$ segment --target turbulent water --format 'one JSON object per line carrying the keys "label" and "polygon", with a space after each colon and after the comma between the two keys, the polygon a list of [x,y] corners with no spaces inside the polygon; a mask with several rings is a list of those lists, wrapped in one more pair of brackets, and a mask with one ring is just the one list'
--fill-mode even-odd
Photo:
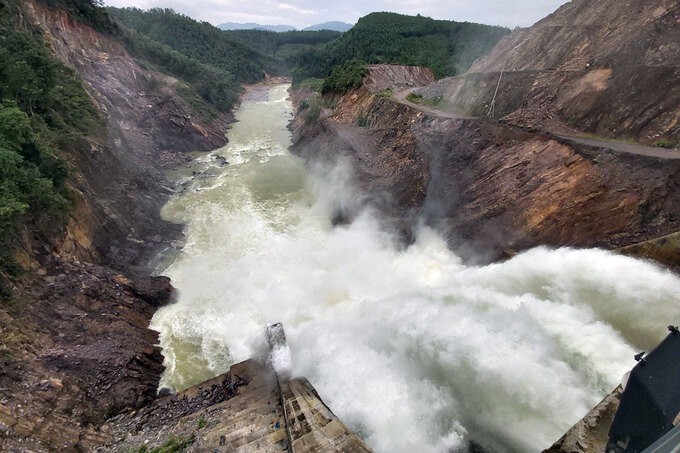
{"label": "turbulent water", "polygon": [[412,247],[398,248],[369,211],[362,214],[351,225],[333,228],[328,220],[338,197],[353,197],[343,168],[314,174],[296,157],[289,154],[290,136],[285,126],[293,113],[283,84],[246,99],[237,114],[238,121],[229,132],[230,145],[199,158],[193,167],[179,176],[187,188],[164,207],[165,218],[186,224],[186,244],[170,264],[160,269],[178,289],[178,302],[159,310],[151,326],[160,331],[167,369],[163,384],[180,389],[227,370],[231,364],[266,352],[265,324],[283,321],[291,350],[293,374],[307,376],[336,414],[379,452],[466,451],[469,439],[499,451],[537,451],[550,445],[618,383],[633,363],[632,355],[657,343],[665,334],[665,326],[679,320],[680,279],[649,264],[598,250],[534,249],[503,263],[479,267],[464,266],[434,231],[423,227]]}

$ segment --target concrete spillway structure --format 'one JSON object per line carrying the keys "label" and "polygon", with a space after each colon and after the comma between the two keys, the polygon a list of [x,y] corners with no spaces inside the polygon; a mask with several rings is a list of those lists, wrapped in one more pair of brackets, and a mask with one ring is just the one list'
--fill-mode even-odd
{"label": "concrete spillway structure", "polygon": [[289,352],[282,324],[278,323],[267,327],[267,337],[272,351],[271,355],[277,377],[288,438],[293,452],[298,453],[328,451],[340,451],[350,453],[371,451],[358,436],[349,430],[333,413],[323,401],[309,381],[304,378],[297,378],[291,379],[289,370],[284,366],[289,358]]}
{"label": "concrete spillway structure", "polygon": [[228,372],[178,393],[159,397],[149,407],[111,420],[111,435],[119,441],[107,446],[106,451],[128,451],[144,446],[150,449],[172,442],[183,445],[186,452],[208,451],[212,453],[285,452],[301,453],[339,451],[350,453],[372,452],[360,438],[343,424],[323,401],[309,381],[303,377],[291,378],[286,365],[289,355],[282,324],[267,327],[267,336],[273,349],[269,358],[261,360],[249,360],[233,365]]}

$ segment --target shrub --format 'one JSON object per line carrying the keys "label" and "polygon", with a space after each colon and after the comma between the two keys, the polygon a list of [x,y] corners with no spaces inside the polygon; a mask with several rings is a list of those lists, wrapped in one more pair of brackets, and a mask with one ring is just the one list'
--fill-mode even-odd
{"label": "shrub", "polygon": [[415,93],[410,93],[406,96],[406,100],[413,103],[420,104],[423,102],[423,97],[421,94]]}
{"label": "shrub", "polygon": [[299,83],[299,86],[303,88],[307,88],[311,89],[316,92],[321,92],[323,87],[324,79],[320,78],[309,78],[304,80]]}
{"label": "shrub", "polygon": [[304,121],[307,125],[317,121],[321,113],[322,107],[320,103],[315,102],[310,106],[304,116]]}
{"label": "shrub", "polygon": [[322,94],[331,93],[343,94],[362,85],[364,78],[368,74],[368,70],[363,62],[356,60],[350,60],[334,68],[329,76],[324,79],[322,90]]}
{"label": "shrub", "polygon": [[653,146],[656,147],[665,148],[669,149],[673,148],[673,144],[670,140],[666,139],[661,139],[653,143]]}

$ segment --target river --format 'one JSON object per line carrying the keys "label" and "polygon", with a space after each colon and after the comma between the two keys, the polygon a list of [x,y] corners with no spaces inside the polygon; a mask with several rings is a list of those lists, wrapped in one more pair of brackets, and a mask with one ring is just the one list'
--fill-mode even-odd
{"label": "river", "polygon": [[185,225],[186,242],[181,250],[160,266],[159,272],[170,277],[178,291],[178,301],[157,311],[151,327],[159,331],[167,368],[162,384],[178,390],[228,370],[230,365],[266,352],[265,324],[283,321],[291,350],[293,374],[306,376],[337,415],[379,452],[465,451],[469,438],[501,452],[534,452],[547,447],[621,381],[622,375],[635,364],[632,355],[653,345],[665,336],[665,326],[679,320],[680,279],[654,265],[599,250],[534,249],[503,263],[472,267],[464,265],[434,230],[422,228],[415,243],[406,249],[395,246],[393,236],[381,230],[371,212],[364,212],[350,225],[333,228],[329,220],[337,198],[352,198],[352,189],[342,168],[316,173],[287,151],[292,141],[286,125],[293,115],[286,84],[252,90],[239,109],[226,147],[199,156],[193,164],[176,175],[185,188],[162,209],[164,218]]}

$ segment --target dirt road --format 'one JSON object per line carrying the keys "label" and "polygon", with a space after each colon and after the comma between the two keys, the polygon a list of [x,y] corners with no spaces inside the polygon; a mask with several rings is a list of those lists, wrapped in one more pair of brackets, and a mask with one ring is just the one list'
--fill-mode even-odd
{"label": "dirt road", "polygon": [[[680,159],[680,150],[674,149],[667,149],[647,146],[639,144],[600,138],[594,138],[575,135],[560,134],[547,130],[547,132],[561,139],[572,142],[584,145],[611,150],[612,151],[665,159]],[[470,119],[479,118],[470,115],[463,111],[449,106],[438,107],[411,102],[406,98],[417,88],[411,88],[397,92],[393,96],[393,100],[399,103],[406,105],[430,115],[438,117],[454,119]]]}

